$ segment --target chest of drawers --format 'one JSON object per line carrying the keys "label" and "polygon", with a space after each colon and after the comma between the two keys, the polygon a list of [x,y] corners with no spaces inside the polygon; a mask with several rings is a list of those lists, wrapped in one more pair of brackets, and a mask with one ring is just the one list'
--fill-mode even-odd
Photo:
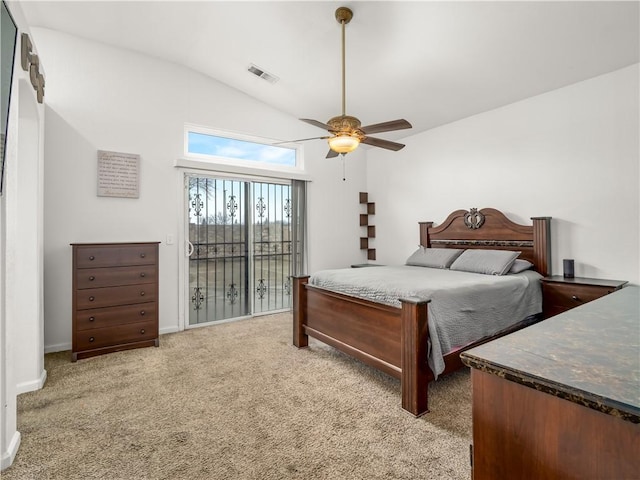
{"label": "chest of drawers", "polygon": [[158,311],[158,242],[145,243],[124,243],[72,244],[73,253],[72,292],[72,361],[93,356],[127,349],[159,345]]}

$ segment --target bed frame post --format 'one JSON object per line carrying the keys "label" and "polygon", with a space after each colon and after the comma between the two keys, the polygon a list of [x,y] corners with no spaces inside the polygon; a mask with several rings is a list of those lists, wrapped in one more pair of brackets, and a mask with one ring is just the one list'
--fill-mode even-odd
{"label": "bed frame post", "polygon": [[427,341],[428,337],[427,312],[427,307],[430,300],[412,297],[400,300],[402,304],[401,319],[401,374],[402,408],[417,417],[428,412],[428,385],[430,378],[427,360]]}
{"label": "bed frame post", "polygon": [[429,229],[433,228],[434,222],[419,222],[420,240],[420,245],[429,248],[431,247],[430,243],[429,234]]}
{"label": "bed frame post", "polygon": [[303,348],[308,346],[308,336],[305,332],[304,327],[306,323],[307,301],[307,292],[304,286],[307,282],[309,278],[308,274],[300,276],[292,276],[293,284],[293,343],[296,347]]}
{"label": "bed frame post", "polygon": [[550,227],[551,217],[532,217],[533,224],[534,264],[536,271],[545,276],[551,275],[551,250]]}

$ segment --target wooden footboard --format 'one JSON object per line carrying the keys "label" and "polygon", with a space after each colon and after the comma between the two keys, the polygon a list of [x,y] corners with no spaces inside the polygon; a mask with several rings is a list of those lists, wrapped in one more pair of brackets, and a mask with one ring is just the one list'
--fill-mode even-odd
{"label": "wooden footboard", "polygon": [[371,366],[400,379],[402,391],[402,408],[417,416],[428,412],[428,384],[434,377],[427,364],[427,341],[428,337],[427,314],[428,300],[413,298],[401,300],[401,309],[328,291],[307,284],[308,276],[293,277],[293,344],[299,348],[307,347],[309,335]]}

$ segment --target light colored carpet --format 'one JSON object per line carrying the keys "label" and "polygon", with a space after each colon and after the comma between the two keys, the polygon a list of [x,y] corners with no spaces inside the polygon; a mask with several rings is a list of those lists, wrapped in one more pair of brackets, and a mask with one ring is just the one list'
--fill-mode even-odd
{"label": "light colored carpet", "polygon": [[469,448],[471,437],[470,379],[466,369],[430,385],[430,412],[417,420],[400,408],[400,382],[313,340],[308,349],[299,350],[292,346],[291,314],[283,313],[161,336],[160,346],[111,354],[71,363],[68,352],[46,355],[47,383],[42,390],[18,396],[18,427],[23,440],[13,466],[2,472],[2,479],[107,479],[111,480],[164,479],[470,479]]}

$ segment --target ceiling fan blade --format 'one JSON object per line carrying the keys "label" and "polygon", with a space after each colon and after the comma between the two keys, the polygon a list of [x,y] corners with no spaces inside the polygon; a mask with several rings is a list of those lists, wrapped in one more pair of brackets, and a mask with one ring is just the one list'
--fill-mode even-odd
{"label": "ceiling fan blade", "polygon": [[323,129],[328,130],[330,129],[330,126],[324,123],[311,119],[299,119],[302,121],[310,124]]}
{"label": "ceiling fan blade", "polygon": [[327,154],[326,158],[334,158],[338,156],[339,154],[340,153],[333,151],[335,150],[330,149],[328,153]]}
{"label": "ceiling fan blade", "polygon": [[364,137],[361,141],[361,143],[386,149],[396,151],[402,149],[406,145],[398,143],[373,137]]}
{"label": "ceiling fan blade", "polygon": [[312,140],[321,139],[326,139],[331,138],[328,136],[322,136],[318,137],[313,137],[301,139],[290,140],[272,143],[271,145],[277,145],[290,143],[294,143]]}
{"label": "ceiling fan blade", "polygon": [[398,119],[396,120],[390,121],[372,125],[361,127],[362,132],[366,134],[378,133],[399,130],[403,129],[412,128],[412,125],[407,121],[403,119]]}

